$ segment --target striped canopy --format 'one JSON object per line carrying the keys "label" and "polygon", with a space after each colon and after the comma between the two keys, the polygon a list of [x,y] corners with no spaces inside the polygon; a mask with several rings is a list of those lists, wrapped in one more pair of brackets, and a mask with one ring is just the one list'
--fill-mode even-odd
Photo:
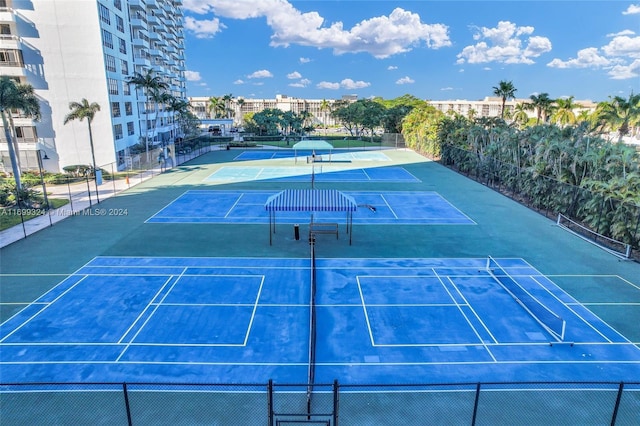
{"label": "striped canopy", "polygon": [[297,190],[285,190],[274,195],[269,198],[265,205],[266,210],[270,212],[281,211],[301,211],[314,212],[329,211],[352,212],[357,211],[357,204],[353,198],[336,190],[329,190],[311,189]]}

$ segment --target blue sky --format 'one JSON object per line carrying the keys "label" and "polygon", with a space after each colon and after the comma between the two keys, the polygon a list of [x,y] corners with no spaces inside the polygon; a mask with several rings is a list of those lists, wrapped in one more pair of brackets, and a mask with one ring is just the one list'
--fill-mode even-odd
{"label": "blue sky", "polygon": [[407,94],[430,100],[462,99],[475,100],[489,96],[501,80],[513,81],[518,99],[545,92],[553,98],[573,96],[578,100],[602,101],[611,96],[625,96],[640,92],[640,1],[564,1],[449,1],[325,0],[321,1],[253,0],[184,0],[187,85],[187,96],[232,96],[250,98],[273,98],[278,94],[310,99],[334,99],[354,94],[361,98],[376,96],[390,99]]}

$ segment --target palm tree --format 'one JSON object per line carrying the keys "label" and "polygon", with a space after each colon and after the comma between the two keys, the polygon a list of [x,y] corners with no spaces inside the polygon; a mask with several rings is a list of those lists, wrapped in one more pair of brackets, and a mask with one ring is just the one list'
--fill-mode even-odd
{"label": "palm tree", "polygon": [[208,106],[209,114],[210,118],[219,118],[221,109],[224,109],[224,104],[222,103],[222,99],[219,97],[210,97]]}
{"label": "palm tree", "polygon": [[17,83],[11,78],[3,75],[0,79],[0,113],[7,143],[13,173],[17,189],[19,192],[22,188],[20,177],[20,169],[18,159],[14,145],[15,141],[11,137],[15,133],[13,129],[13,121],[11,113],[12,109],[20,109],[25,116],[40,120],[40,105],[31,85],[21,84]]}
{"label": "palm tree", "polygon": [[531,104],[528,104],[530,109],[536,111],[536,124],[539,124],[541,119],[546,122],[546,118],[551,111],[552,107],[554,101],[549,97],[548,93],[541,93],[538,95],[530,95]]}
{"label": "palm tree", "polygon": [[576,116],[573,110],[581,107],[582,106],[573,102],[574,97],[571,96],[565,99],[558,99],[555,101],[556,105],[556,108],[552,117],[552,120],[555,121],[562,126],[565,126],[569,124],[575,124],[576,120]]}
{"label": "palm tree", "polygon": [[[154,69],[147,69],[145,73],[136,72],[133,76],[129,76],[126,80],[127,84],[134,85],[136,89],[142,89],[145,97],[145,138],[146,156],[147,164],[149,161],[149,135],[148,122],[149,124],[148,115],[149,111],[148,104],[154,93],[163,91],[168,89],[169,85],[163,81],[163,79],[158,75],[156,75]],[[155,102],[154,104],[154,113],[155,111]]]}
{"label": "palm tree", "polygon": [[515,112],[513,116],[513,118],[514,122],[518,123],[521,127],[523,127],[528,123],[529,117],[526,111],[527,111],[527,105],[521,102],[515,105]]}
{"label": "palm tree", "polygon": [[244,118],[242,114],[242,108],[245,102],[246,101],[242,98],[238,98],[240,99],[237,99],[238,108],[240,115],[240,126],[242,126],[243,128],[244,122]]}
{"label": "palm tree", "polygon": [[327,135],[327,111],[331,111],[331,106],[329,102],[325,99],[323,99],[320,104],[320,111],[323,112],[324,116],[323,124],[325,129],[325,135]]}
{"label": "palm tree", "polygon": [[613,129],[618,131],[620,142],[630,131],[632,126],[639,122],[640,118],[640,94],[635,95],[632,93],[627,100],[619,96],[615,96],[608,101],[602,102],[597,106],[597,117]]}
{"label": "palm tree", "polygon": [[493,94],[501,98],[502,99],[501,112],[501,118],[504,119],[505,111],[505,104],[508,99],[515,99],[515,93],[517,90],[511,81],[506,81],[502,80],[497,87],[493,87]]}
{"label": "palm tree", "polygon": [[99,203],[97,172],[92,133],[91,123],[97,111],[100,111],[100,106],[97,102],[89,103],[87,99],[83,98],[80,102],[71,102],[68,107],[71,111],[64,119],[64,124],[77,119],[77,120],[82,121],[86,118],[88,124],[89,138],[92,160],[96,190],[96,194],[97,202]]}
{"label": "palm tree", "polygon": [[230,114],[232,111],[230,107],[230,104],[233,98],[232,94],[227,94],[222,97],[222,98],[224,105],[224,112],[226,116],[226,118],[230,118]]}

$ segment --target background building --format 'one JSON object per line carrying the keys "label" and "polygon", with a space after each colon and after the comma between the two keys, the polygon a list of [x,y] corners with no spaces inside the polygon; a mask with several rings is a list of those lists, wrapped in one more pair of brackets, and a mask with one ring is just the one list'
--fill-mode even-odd
{"label": "background building", "polygon": [[[64,117],[70,112],[68,104],[85,98],[100,105],[101,111],[96,113],[92,126],[97,166],[114,164],[123,169],[132,146],[144,139],[144,131],[150,132],[149,139],[158,143],[179,136],[173,113],[161,105],[157,114],[155,104],[146,99],[143,92],[126,83],[128,77],[152,67],[169,87],[168,93],[178,98],[186,99],[182,0],[0,0],[0,74],[11,76],[21,83],[31,83],[40,102],[42,116],[39,122],[17,115],[14,121],[20,166],[23,170],[37,167],[37,155],[47,156],[43,164],[48,171],[59,171],[66,165],[91,164],[90,146],[86,120],[64,124]],[[11,170],[4,132],[0,132],[0,152],[5,170]]]}

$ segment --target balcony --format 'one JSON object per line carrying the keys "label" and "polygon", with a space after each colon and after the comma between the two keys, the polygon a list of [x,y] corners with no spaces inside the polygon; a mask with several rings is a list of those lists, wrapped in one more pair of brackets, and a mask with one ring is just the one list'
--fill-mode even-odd
{"label": "balcony", "polygon": [[129,5],[130,9],[135,10],[133,9],[146,10],[147,5],[145,0],[129,0]]}
{"label": "balcony", "polygon": [[18,50],[22,50],[23,46],[21,41],[19,37],[15,35],[0,35],[0,48],[5,49]]}
{"label": "balcony", "polygon": [[147,6],[148,8],[153,9],[159,9],[160,7],[158,0],[146,0]]}
{"label": "balcony", "polygon": [[4,9],[0,9],[0,23],[6,23],[4,24],[14,23],[16,22],[16,18],[15,14],[11,8],[2,8]]}
{"label": "balcony", "polygon": [[148,26],[146,19],[136,18],[132,19],[131,20],[131,25],[133,29],[142,29],[147,30]]}

